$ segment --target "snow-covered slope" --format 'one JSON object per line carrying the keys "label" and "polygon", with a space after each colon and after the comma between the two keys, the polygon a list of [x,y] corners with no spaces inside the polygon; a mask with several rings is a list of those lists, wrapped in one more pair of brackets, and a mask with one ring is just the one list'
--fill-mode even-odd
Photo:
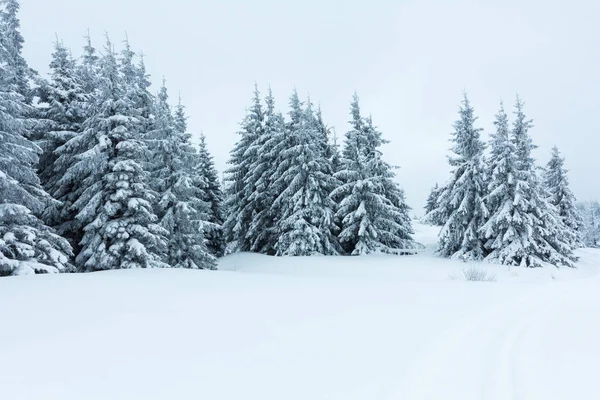
{"label": "snow-covered slope", "polygon": [[[529,270],[489,265],[480,266],[496,276],[497,282],[467,282],[459,279],[466,264],[435,258],[431,247],[419,256],[272,258],[242,253],[222,259],[219,271],[155,270],[101,272],[92,274],[31,276],[0,279],[0,398],[57,400],[104,399],[262,399],[351,399],[533,399],[600,398],[595,376],[600,355],[600,279],[596,273],[600,264],[600,250],[581,250],[578,270],[548,269]],[[417,225],[419,240],[430,244],[435,241],[435,228]]]}

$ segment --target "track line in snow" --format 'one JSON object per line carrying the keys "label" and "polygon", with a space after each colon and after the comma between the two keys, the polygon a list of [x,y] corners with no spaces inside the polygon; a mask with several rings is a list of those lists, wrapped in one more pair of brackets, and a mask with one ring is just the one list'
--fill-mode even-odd
{"label": "track line in snow", "polygon": [[483,312],[469,321],[463,321],[463,325],[456,326],[440,333],[437,340],[429,346],[428,350],[409,368],[409,373],[402,378],[395,391],[387,399],[392,400],[456,399],[467,400],[506,400],[510,399],[521,400],[527,398],[522,391],[523,375],[519,368],[519,359],[521,351],[526,351],[521,343],[530,325],[545,314],[554,297],[565,289],[559,289],[556,284],[548,284],[510,302],[497,305]]}

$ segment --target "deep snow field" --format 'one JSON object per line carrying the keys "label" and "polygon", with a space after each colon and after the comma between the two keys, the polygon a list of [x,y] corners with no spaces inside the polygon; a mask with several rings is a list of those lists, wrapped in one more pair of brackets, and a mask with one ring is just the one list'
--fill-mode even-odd
{"label": "deep snow field", "polygon": [[461,278],[466,264],[432,256],[437,228],[416,224],[417,239],[429,247],[423,254],[408,256],[273,258],[250,254],[235,254],[220,261],[220,271],[156,270],[111,271],[88,274],[11,277],[0,280],[0,399],[65,400],[183,400],[288,400],[421,399],[444,400],[498,399],[509,400],[600,399],[600,250],[583,249],[578,254],[581,258],[577,269],[526,269],[484,264],[478,266],[496,277],[496,282],[468,282]]}

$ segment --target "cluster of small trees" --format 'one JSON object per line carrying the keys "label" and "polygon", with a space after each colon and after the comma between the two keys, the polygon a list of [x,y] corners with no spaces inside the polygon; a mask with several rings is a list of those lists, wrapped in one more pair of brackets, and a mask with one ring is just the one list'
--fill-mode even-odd
{"label": "cluster of small trees", "polygon": [[589,202],[584,202],[577,204],[577,208],[583,220],[583,228],[581,231],[581,237],[584,247],[600,247],[600,203],[596,201],[591,201]]}
{"label": "cluster of small trees", "polygon": [[51,73],[47,81],[28,68],[21,54],[23,39],[19,33],[18,0],[0,0],[0,275],[100,270],[105,269],[165,267],[214,268],[217,256],[224,253],[221,209],[222,195],[216,171],[203,139],[198,150],[191,145],[183,106],[179,105],[172,111],[164,83],[157,96],[149,92],[150,83],[142,60],[137,60],[127,41],[118,55],[108,39],[101,56],[92,46],[89,38],[82,57],[76,61],[62,43],[57,41],[50,65]]}
{"label": "cluster of small trees", "polygon": [[318,254],[329,255],[347,254],[358,255],[373,253],[407,253],[421,246],[412,239],[412,226],[403,191],[394,180],[393,168],[383,160],[380,148],[386,142],[371,120],[362,116],[356,94],[351,105],[351,129],[346,133],[343,150],[340,154],[335,140],[330,140],[330,129],[325,125],[320,108],[315,110],[309,98],[304,104],[295,90],[290,97],[288,119],[275,110],[275,101],[270,90],[263,103],[257,88],[252,103],[242,124],[241,136],[231,154],[230,167],[226,174],[226,206],[228,216],[224,225],[224,231],[230,245],[230,251],[249,251],[273,255],[290,255],[297,256]]}
{"label": "cluster of small trees", "polygon": [[481,129],[475,126],[476,119],[473,108],[465,94],[452,138],[454,155],[448,159],[452,168],[450,180],[443,186],[433,188],[426,205],[426,221],[442,226],[439,239],[439,255],[469,260],[486,260],[503,264],[536,267],[549,263],[558,266],[572,266],[576,258],[572,251],[581,245],[583,221],[576,208],[574,196],[570,190],[563,159],[555,147],[550,161],[545,169],[537,167],[531,153],[535,147],[528,131],[533,125],[524,113],[522,101],[517,97],[512,128],[502,104],[494,122],[496,130],[491,136],[488,153],[481,137]]}

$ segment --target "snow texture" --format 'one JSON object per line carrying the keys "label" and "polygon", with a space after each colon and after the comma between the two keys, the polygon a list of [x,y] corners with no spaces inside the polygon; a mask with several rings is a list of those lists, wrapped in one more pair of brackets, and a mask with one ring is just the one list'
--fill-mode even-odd
{"label": "snow texture", "polygon": [[2,321],[9,329],[0,329],[0,394],[13,400],[196,399],[230,400],[247,398],[268,400],[343,399],[419,400],[430,399],[468,400],[521,398],[535,400],[600,399],[596,365],[600,354],[600,324],[595,316],[600,305],[600,250],[580,249],[577,269],[523,268],[471,263],[494,274],[498,282],[467,282],[448,278],[465,267],[465,263],[432,256],[438,228],[415,224],[415,238],[428,246],[428,252],[417,256],[313,257],[269,257],[257,254],[235,254],[220,260],[220,271],[168,270],[107,271],[103,273],[13,277],[0,280],[0,303],[10,305],[3,310]]}

